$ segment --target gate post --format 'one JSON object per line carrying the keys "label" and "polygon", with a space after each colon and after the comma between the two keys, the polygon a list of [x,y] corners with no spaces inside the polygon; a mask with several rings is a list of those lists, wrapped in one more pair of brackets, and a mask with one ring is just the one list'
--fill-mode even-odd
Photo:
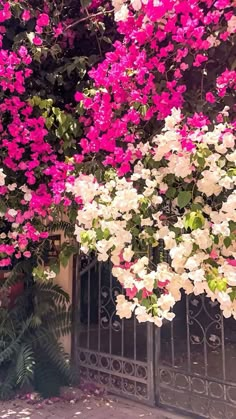
{"label": "gate post", "polygon": [[80,273],[81,267],[80,253],[79,249],[75,259],[75,269],[73,273],[72,292],[72,322],[71,345],[71,361],[74,373],[74,381],[77,385],[79,381],[79,361],[78,357],[79,337],[80,315],[80,302],[81,284],[80,277],[81,277]]}
{"label": "gate post", "polygon": [[160,403],[160,376],[159,371],[160,363],[161,343],[161,328],[156,326],[154,326],[154,385],[155,399],[155,403],[158,407]]}
{"label": "gate post", "polygon": [[147,326],[147,361],[148,383],[148,396],[149,403],[153,406],[155,406],[155,331],[153,323],[148,323]]}

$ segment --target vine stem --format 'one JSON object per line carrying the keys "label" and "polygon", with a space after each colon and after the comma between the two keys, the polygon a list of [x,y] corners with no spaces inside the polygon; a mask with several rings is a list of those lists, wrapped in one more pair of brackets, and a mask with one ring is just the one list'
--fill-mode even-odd
{"label": "vine stem", "polygon": [[89,14],[85,17],[77,20],[71,24],[64,28],[64,30],[66,30],[70,29],[74,27],[78,24],[83,22],[89,19],[95,18],[101,16],[101,15],[105,15],[113,12],[115,10],[113,9],[112,9],[108,11],[103,11],[98,13],[89,15]]}

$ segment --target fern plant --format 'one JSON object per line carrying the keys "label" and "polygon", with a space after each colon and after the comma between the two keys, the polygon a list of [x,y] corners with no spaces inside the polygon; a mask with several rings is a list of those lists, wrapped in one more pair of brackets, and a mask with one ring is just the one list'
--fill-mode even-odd
{"label": "fern plant", "polygon": [[3,289],[13,285],[19,280],[24,281],[24,293],[16,299],[14,306],[10,308],[0,304],[0,399],[10,398],[16,391],[29,385],[45,397],[58,394],[60,386],[69,384],[72,380],[69,358],[59,341],[60,337],[70,332],[71,326],[71,313],[68,294],[58,285],[54,284],[51,280],[45,282],[32,278],[32,272],[33,266],[26,262],[21,262],[13,268],[12,273],[0,290],[0,297]]}

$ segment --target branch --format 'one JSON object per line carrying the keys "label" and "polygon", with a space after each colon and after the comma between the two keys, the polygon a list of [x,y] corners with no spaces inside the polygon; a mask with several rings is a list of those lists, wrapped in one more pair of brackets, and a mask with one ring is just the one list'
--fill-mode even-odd
{"label": "branch", "polygon": [[78,25],[77,24],[81,23],[89,19],[95,18],[99,16],[108,14],[114,11],[114,9],[110,9],[112,10],[100,12],[96,14],[92,14],[78,20],[69,25],[64,29],[65,31],[74,27]]}

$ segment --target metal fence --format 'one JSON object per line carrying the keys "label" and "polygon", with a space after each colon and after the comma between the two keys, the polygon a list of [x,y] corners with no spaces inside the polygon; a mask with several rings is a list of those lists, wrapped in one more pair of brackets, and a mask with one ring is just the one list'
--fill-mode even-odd
{"label": "metal fence", "polygon": [[170,409],[176,409],[184,414],[192,414],[197,418],[236,419],[236,322],[230,318],[224,320],[217,304],[202,296],[184,296],[175,308],[176,316],[173,322],[167,322],[159,329],[150,324],[139,324],[135,318],[122,320],[116,315],[115,298],[123,290],[113,277],[108,264],[99,264],[94,260],[90,260],[80,266],[80,281],[74,281],[74,317],[73,350],[81,379],[94,382],[105,387],[111,392],[152,405],[156,405]]}

